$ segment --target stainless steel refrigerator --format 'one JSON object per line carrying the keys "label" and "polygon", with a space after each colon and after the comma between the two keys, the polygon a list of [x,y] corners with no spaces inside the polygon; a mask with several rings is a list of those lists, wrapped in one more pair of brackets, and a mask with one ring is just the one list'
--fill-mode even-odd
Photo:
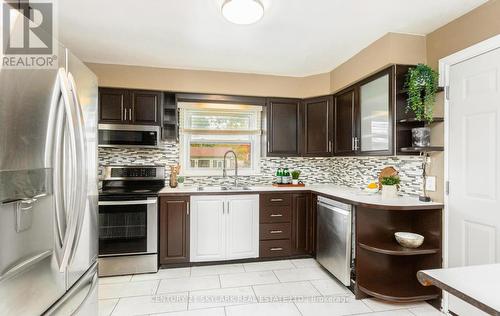
{"label": "stainless steel refrigerator", "polygon": [[58,44],[58,69],[12,70],[0,69],[0,315],[97,315],[97,249],[98,245],[97,218],[97,78],[85,65],[63,46]]}

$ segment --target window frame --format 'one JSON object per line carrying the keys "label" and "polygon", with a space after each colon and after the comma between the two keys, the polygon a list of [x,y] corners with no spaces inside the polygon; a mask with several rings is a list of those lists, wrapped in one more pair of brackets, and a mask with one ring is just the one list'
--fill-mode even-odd
{"label": "window frame", "polygon": [[[235,135],[235,133],[243,135],[248,135],[251,146],[251,168],[238,168],[238,175],[245,176],[253,176],[260,175],[261,142],[262,132],[262,124],[261,119],[262,107],[253,105],[202,103],[180,102],[178,106],[180,113],[179,118],[180,122],[179,127],[179,161],[181,165],[181,175],[188,176],[222,176],[222,169],[214,168],[191,168],[190,145],[193,135],[200,136],[204,136],[221,135],[220,142],[227,143],[241,143],[241,142],[228,139],[224,141],[223,135]],[[196,130],[185,128],[188,117],[185,112],[190,110],[199,111],[227,112],[250,113],[254,114],[253,130],[242,131],[233,131],[229,130],[225,132],[205,130]],[[234,168],[228,168],[228,176],[234,175]],[[213,140],[207,139],[207,142],[213,142]]]}

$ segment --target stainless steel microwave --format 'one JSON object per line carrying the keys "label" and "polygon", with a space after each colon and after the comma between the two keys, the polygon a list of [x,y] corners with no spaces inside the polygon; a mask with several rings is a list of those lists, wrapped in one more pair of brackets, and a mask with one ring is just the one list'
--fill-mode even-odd
{"label": "stainless steel microwave", "polygon": [[98,129],[98,145],[101,147],[158,147],[160,139],[160,126],[136,125],[106,124],[99,124]]}

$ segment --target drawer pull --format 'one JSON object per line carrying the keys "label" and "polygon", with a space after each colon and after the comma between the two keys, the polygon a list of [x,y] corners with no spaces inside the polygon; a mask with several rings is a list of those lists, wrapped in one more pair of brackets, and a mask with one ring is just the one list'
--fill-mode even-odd
{"label": "drawer pull", "polygon": [[280,214],[271,214],[270,217],[281,217],[284,215]]}
{"label": "drawer pull", "polygon": [[281,202],[285,201],[281,198],[273,198],[269,200],[272,202]]}
{"label": "drawer pull", "polygon": [[278,247],[274,248],[270,248],[270,251],[281,251],[284,249],[281,247]]}
{"label": "drawer pull", "polygon": [[283,231],[281,230],[272,230],[271,229],[270,234],[276,234],[283,233]]}

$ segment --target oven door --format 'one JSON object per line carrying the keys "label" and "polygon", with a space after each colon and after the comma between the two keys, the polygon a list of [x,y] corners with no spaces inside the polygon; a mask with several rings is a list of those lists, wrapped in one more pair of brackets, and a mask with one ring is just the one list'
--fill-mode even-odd
{"label": "oven door", "polygon": [[128,125],[99,124],[98,139],[99,137],[98,143],[100,147],[115,147],[119,146],[128,147],[157,147],[160,134],[160,128],[156,126]]}
{"label": "oven door", "polygon": [[137,254],[157,253],[157,197],[143,197],[107,197],[103,200],[99,200],[99,256],[111,256]]}

